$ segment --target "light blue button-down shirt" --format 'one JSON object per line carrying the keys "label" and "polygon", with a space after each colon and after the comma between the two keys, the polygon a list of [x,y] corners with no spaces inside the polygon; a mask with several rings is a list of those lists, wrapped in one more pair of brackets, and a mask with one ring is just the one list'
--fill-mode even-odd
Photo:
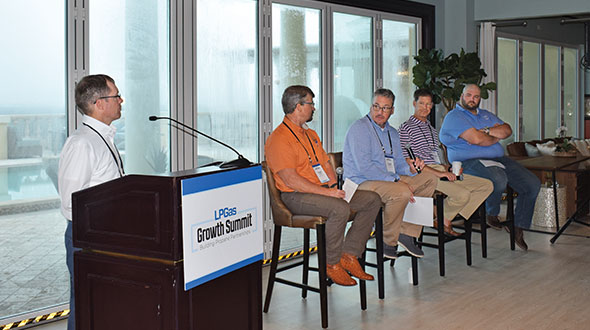
{"label": "light blue button-down shirt", "polygon": [[[344,178],[348,178],[354,182],[359,184],[365,181],[396,181],[400,179],[400,175],[414,176],[404,158],[402,152],[398,133],[387,121],[384,128],[379,127],[369,116],[365,116],[352,124],[347,133],[343,149],[343,160]],[[387,171],[385,160],[385,155],[393,157],[396,174]]]}

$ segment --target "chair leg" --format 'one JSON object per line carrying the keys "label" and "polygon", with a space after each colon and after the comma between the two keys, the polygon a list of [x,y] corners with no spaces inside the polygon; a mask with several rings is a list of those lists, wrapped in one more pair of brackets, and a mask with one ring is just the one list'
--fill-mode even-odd
{"label": "chair leg", "polygon": [[321,317],[322,328],[328,328],[327,302],[327,276],[326,269],[327,271],[326,253],[325,230],[325,224],[316,224],[317,243],[318,251],[318,262],[319,282]]}
{"label": "chair leg", "polygon": [[514,221],[514,193],[512,188],[508,186],[507,191],[507,217],[508,225],[510,229],[510,248],[511,250],[515,250],[515,243],[514,226],[515,228]]}
{"label": "chair leg", "polygon": [[[367,308],[366,287],[366,281],[364,280],[359,280],[359,287],[361,306],[361,310],[366,310]],[[359,262],[361,266],[362,269],[365,270],[365,262],[366,254],[364,251],[359,259]]]}
{"label": "chair leg", "polygon": [[466,251],[467,265],[471,266],[472,264],[472,248],[471,244],[472,228],[472,222],[467,219],[466,219],[464,223],[465,233],[464,232],[465,237]]}
{"label": "chair leg", "polygon": [[419,258],[411,256],[412,271],[412,275],[413,285],[416,286],[418,285],[418,259]]}
{"label": "chair leg", "polygon": [[487,258],[487,225],[486,218],[485,201],[479,208],[480,229],[482,250],[482,258]]}
{"label": "chair leg", "polygon": [[[310,229],[305,228],[307,229],[304,229],[304,235],[303,252],[302,283],[306,286],[308,285],[309,271],[309,259],[310,255],[309,251],[310,247]],[[302,290],[302,298],[306,298],[307,296],[307,289],[305,286]]]}
{"label": "chair leg", "polygon": [[383,226],[382,211],[380,211],[377,216],[375,223],[376,248],[376,255],[377,265],[378,289],[379,299],[384,299],[384,263],[385,261],[383,255]]}
{"label": "chair leg", "polygon": [[445,240],[446,240],[444,232],[444,215],[443,196],[440,194],[436,194],[436,210],[438,222],[437,225],[438,248],[439,262],[439,272],[440,276],[445,276]]}
{"label": "chair leg", "polygon": [[282,227],[275,224],[274,231],[273,244],[271,262],[269,275],[267,288],[264,306],[263,310],[266,314],[268,312],[271,298],[277,271],[280,246],[281,232]]}

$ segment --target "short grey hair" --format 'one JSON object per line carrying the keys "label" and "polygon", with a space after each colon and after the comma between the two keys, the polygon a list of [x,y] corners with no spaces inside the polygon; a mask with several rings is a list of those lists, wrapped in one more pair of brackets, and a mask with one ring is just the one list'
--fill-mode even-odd
{"label": "short grey hair", "polygon": [[392,105],[393,105],[395,100],[395,96],[393,92],[389,89],[383,88],[379,88],[381,89],[377,89],[373,94],[373,103],[375,99],[375,98],[379,96],[380,96],[388,98],[392,100]]}
{"label": "short grey hair", "polygon": [[305,98],[310,94],[312,98],[316,96],[309,87],[301,85],[293,85],[286,88],[282,96],[282,100],[281,101],[284,113],[289,114],[293,112],[298,104],[302,104],[302,102],[305,102]]}
{"label": "short grey hair", "polygon": [[115,83],[113,79],[107,75],[101,74],[94,75],[89,75],[82,78],[75,87],[75,101],[79,111],[85,115],[89,115],[91,111],[90,109],[90,105],[96,102],[99,97],[106,96],[110,91],[107,82],[109,81],[113,84]]}

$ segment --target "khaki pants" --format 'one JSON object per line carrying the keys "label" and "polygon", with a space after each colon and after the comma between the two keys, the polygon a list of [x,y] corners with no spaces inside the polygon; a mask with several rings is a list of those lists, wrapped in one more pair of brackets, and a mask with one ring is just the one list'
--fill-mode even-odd
{"label": "khaki pants", "polygon": [[367,190],[376,192],[381,198],[382,203],[384,204],[383,215],[383,237],[386,244],[392,246],[396,246],[400,232],[409,236],[417,237],[421,234],[422,226],[404,222],[402,221],[406,206],[410,199],[411,193],[407,186],[408,185],[414,189],[414,196],[427,197],[432,197],[435,190],[438,179],[433,174],[427,173],[422,173],[412,177],[408,176],[402,176],[399,182],[384,181],[366,181],[360,184],[358,190]]}
{"label": "khaki pants", "polygon": [[[490,180],[472,175],[464,174],[463,180],[457,180],[453,182],[439,180],[435,189],[448,196],[444,199],[444,215],[445,219],[453,220],[458,213],[464,218],[468,219],[487,198],[493,190],[493,184]],[[441,165],[427,165],[436,170],[445,171],[445,167]]]}

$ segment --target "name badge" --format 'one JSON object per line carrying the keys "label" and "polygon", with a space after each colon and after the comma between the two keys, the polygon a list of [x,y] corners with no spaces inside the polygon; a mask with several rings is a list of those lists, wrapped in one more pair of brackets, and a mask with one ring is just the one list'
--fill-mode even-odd
{"label": "name badge", "polygon": [[395,165],[393,156],[391,156],[385,155],[385,161],[386,167],[388,172],[392,173],[396,173],[395,169]]}
{"label": "name badge", "polygon": [[324,170],[320,164],[315,164],[317,165],[312,165],[316,175],[322,184],[330,181],[329,178]]}

